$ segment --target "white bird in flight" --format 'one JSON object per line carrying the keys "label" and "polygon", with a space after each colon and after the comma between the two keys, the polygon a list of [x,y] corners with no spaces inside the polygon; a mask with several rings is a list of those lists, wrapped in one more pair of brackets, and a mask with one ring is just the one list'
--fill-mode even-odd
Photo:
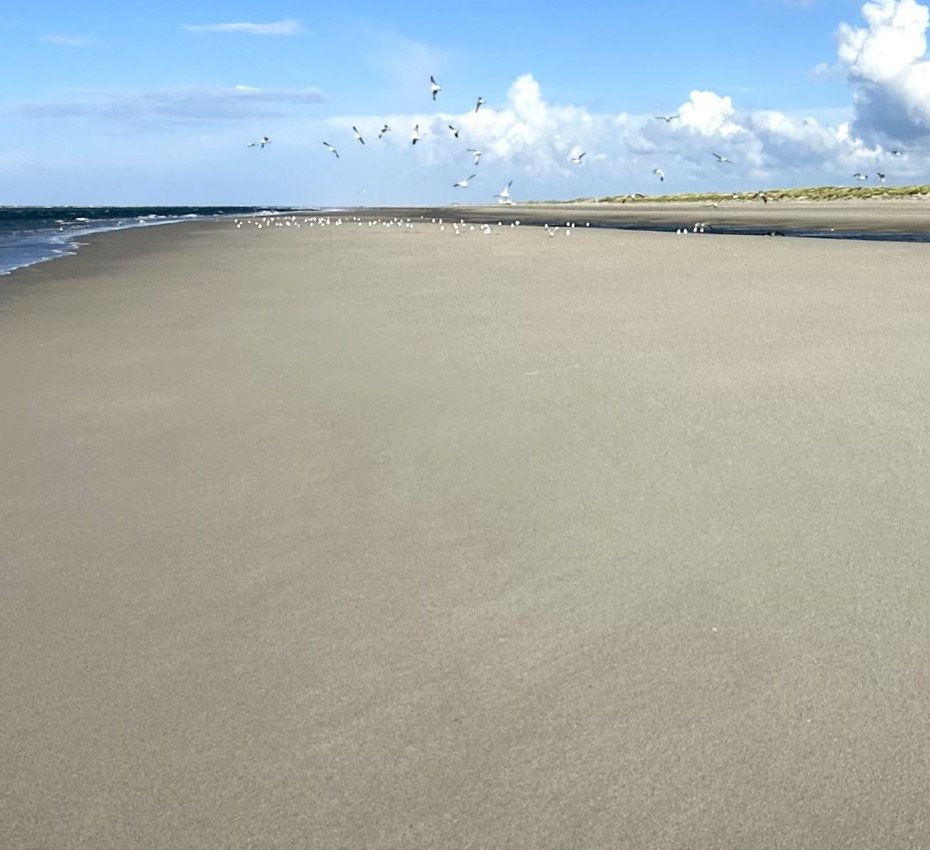
{"label": "white bird in flight", "polygon": [[477,113],[481,106],[486,102],[484,98],[480,96],[477,99],[475,108],[475,112]]}
{"label": "white bird in flight", "polygon": [[430,77],[432,99],[435,101],[439,92],[442,88],[436,81],[434,76]]}
{"label": "white bird in flight", "polygon": [[510,196],[509,190],[513,182],[511,179],[501,192],[494,196],[498,199],[498,203],[503,204],[512,204],[513,202]]}
{"label": "white bird in flight", "polygon": [[323,143],[325,147],[329,150],[339,159],[339,154],[336,148],[332,145],[324,141]]}
{"label": "white bird in flight", "polygon": [[674,120],[680,118],[680,114],[674,114],[670,115],[663,115],[653,116],[658,120],[664,120],[667,124]]}
{"label": "white bird in flight", "polygon": [[586,152],[579,153],[581,154],[571,156],[571,161],[575,164],[581,164],[583,158],[586,154]]}
{"label": "white bird in flight", "polygon": [[380,139],[385,134],[391,130],[390,126],[386,123],[382,125],[382,126],[379,132],[378,138]]}
{"label": "white bird in flight", "polygon": [[455,138],[459,138],[459,131],[454,125],[450,124],[448,124],[448,129],[451,131]]}
{"label": "white bird in flight", "polygon": [[716,158],[719,163],[726,163],[733,164],[733,161],[724,155],[720,155],[716,153],[711,154]]}
{"label": "white bird in flight", "polygon": [[660,168],[656,168],[652,170],[652,173],[658,176],[660,180],[660,182],[664,182],[664,176],[665,178],[664,171]]}
{"label": "white bird in flight", "polygon": [[868,176],[869,175],[858,172],[856,172],[856,173],[852,175],[855,179],[862,181],[867,180]]}
{"label": "white bird in flight", "polygon": [[416,124],[413,130],[412,137],[411,141],[413,145],[416,145],[419,140],[419,126],[420,125]]}
{"label": "white bird in flight", "polygon": [[476,174],[472,174],[468,176],[468,177],[453,184],[453,188],[457,187],[464,188],[468,188],[469,182],[471,180],[476,176]]}
{"label": "white bird in flight", "polygon": [[482,155],[482,150],[467,148],[468,152],[471,152],[474,156],[474,164],[477,166],[479,162]]}
{"label": "white bird in flight", "polygon": [[903,155],[904,151],[895,149],[897,150],[891,150],[890,153],[892,156],[899,157]]}
{"label": "white bird in flight", "polygon": [[354,134],[355,138],[363,145],[365,144],[364,140],[360,132],[354,124],[352,127]]}
{"label": "white bird in flight", "polygon": [[881,172],[877,172],[876,174],[879,181],[882,182],[886,182],[886,174]]}
{"label": "white bird in flight", "polygon": [[246,146],[251,147],[257,146],[263,148],[272,141],[267,137],[262,137],[259,141],[255,142],[251,142]]}

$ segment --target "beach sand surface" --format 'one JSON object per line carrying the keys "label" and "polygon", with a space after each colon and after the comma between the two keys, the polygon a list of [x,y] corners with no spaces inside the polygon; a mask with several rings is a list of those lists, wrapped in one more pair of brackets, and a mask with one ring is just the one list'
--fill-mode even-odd
{"label": "beach sand surface", "polygon": [[77,256],[22,270],[0,282],[0,647],[0,846],[22,848],[302,847],[909,848],[928,847],[930,517],[930,286],[926,245],[575,230],[569,238],[526,227],[452,233],[426,221],[400,227],[236,227],[229,221],[99,235]]}

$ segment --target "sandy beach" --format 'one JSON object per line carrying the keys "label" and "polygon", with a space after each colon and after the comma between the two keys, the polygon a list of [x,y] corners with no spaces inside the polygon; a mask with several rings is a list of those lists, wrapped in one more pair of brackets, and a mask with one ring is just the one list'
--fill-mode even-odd
{"label": "sandy beach", "polygon": [[[7,848],[468,848],[914,848],[930,846],[927,776],[930,763],[930,534],[930,287],[927,244],[627,232],[579,227],[568,237],[525,226],[442,232],[430,214],[413,226],[263,227],[201,222],[96,236],[77,256],[23,269],[0,281],[0,683],[0,846]],[[876,204],[852,215],[858,225],[898,215]],[[922,228],[923,205],[899,214]]]}

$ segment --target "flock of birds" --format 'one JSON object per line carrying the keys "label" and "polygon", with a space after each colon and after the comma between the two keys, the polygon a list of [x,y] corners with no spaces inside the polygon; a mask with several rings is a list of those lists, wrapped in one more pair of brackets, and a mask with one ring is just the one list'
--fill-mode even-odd
{"label": "flock of birds", "polygon": [[[501,204],[514,204],[510,194],[511,179],[502,191],[493,196]],[[477,171],[451,184],[454,189],[468,189],[471,181],[477,177]],[[443,87],[437,81],[434,75],[430,75],[430,89],[431,99],[435,102]],[[724,154],[711,152],[717,163],[721,165],[735,165],[734,161]],[[256,147],[263,149],[272,141],[266,135],[259,139],[248,143],[248,147]],[[569,155],[570,162],[577,166],[581,166],[587,153],[583,151]],[[483,152],[479,149],[469,147],[465,150],[473,156],[474,167],[478,167]],[[669,124],[682,117],[679,113],[653,116],[657,119]],[[411,134],[411,145],[416,146],[420,140],[420,125],[416,123]],[[362,132],[353,124],[352,131],[355,139],[362,145],[366,144]],[[650,172],[662,183],[666,176],[663,168],[657,167]],[[323,141],[323,146],[336,157],[341,158],[338,149],[331,143]],[[393,130],[387,123],[383,123],[378,132],[378,140]],[[452,123],[446,125],[454,138],[459,139],[460,130]],[[480,95],[475,102],[474,112],[477,113],[486,102]],[[868,175],[857,171],[852,177],[860,182],[868,179]],[[768,199],[763,192],[756,192],[751,198],[758,198],[768,204]],[[887,177],[886,173],[878,171],[875,178],[882,183],[886,182]],[[892,157],[902,157],[905,151],[896,149],[889,152]],[[626,197],[645,197],[640,193],[634,193]]]}

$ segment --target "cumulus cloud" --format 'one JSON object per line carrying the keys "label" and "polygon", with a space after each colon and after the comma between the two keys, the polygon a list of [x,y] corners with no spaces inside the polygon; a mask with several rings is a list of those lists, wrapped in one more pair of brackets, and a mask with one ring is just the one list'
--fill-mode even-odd
{"label": "cumulus cloud", "polygon": [[[845,120],[829,123],[772,110],[741,110],[730,96],[696,89],[674,110],[680,117],[668,123],[649,115],[597,113],[579,105],[551,103],[532,74],[524,74],[511,83],[504,101],[461,112],[334,116],[306,135],[332,140],[344,155],[338,166],[341,177],[365,186],[373,203],[379,185],[386,199],[414,191],[414,186],[436,186],[436,196],[425,192],[409,202],[447,202],[448,185],[470,172],[469,146],[483,151],[479,174],[468,192],[477,197],[485,189],[497,190],[514,178],[514,197],[584,197],[660,191],[651,169],[661,167],[666,175],[663,191],[744,189],[849,182],[854,171],[871,171],[888,161],[880,146],[866,143]],[[384,120],[394,128],[384,139],[357,152],[349,131],[353,123],[371,137]],[[419,124],[420,142],[415,148],[409,143],[413,124]],[[712,154],[724,154],[733,164],[719,164]],[[573,164],[571,157],[585,151],[583,164]],[[456,139],[448,129],[450,122],[460,130]],[[904,163],[896,163],[896,174],[903,174]]]}
{"label": "cumulus cloud", "polygon": [[927,31],[930,20],[930,9],[914,0],[871,0],[861,7],[866,26],[858,28],[845,23],[837,30],[838,58],[854,88],[854,130],[865,137],[876,140],[916,141],[930,137],[930,60],[927,56]]}
{"label": "cumulus cloud", "polygon": [[245,33],[255,35],[282,35],[286,36],[299,34],[304,31],[302,26],[297,20],[285,20],[281,21],[265,23],[235,22],[194,25],[184,24],[182,28],[191,32],[230,32]]}
{"label": "cumulus cloud", "polygon": [[103,92],[79,93],[63,102],[36,102],[20,104],[17,111],[20,115],[37,118],[83,117],[120,122],[152,121],[182,123],[204,123],[216,120],[229,120],[280,116],[288,113],[288,108],[298,105],[319,103],[325,100],[325,95],[317,88],[293,89],[264,89],[240,85],[231,87],[194,86],[177,89],[166,89],[135,92]]}

